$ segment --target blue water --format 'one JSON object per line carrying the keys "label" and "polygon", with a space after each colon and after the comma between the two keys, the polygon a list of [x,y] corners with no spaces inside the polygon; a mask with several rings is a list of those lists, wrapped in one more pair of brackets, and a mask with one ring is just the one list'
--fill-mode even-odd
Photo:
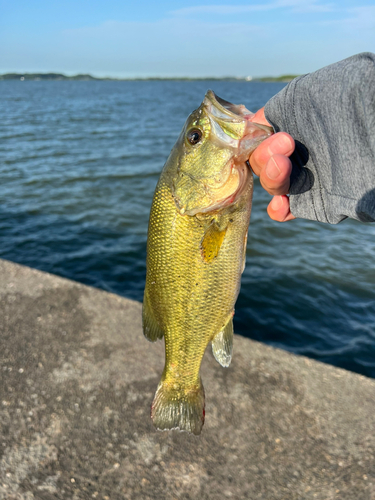
{"label": "blue water", "polygon": [[[244,104],[255,111],[284,86],[278,83],[240,82],[158,82],[0,81],[0,257],[66,277],[141,301],[145,277],[147,224],[153,191],[163,165],[189,113],[199,105],[207,88],[212,88],[217,94],[230,101]],[[235,331],[245,336],[375,378],[375,225],[346,221],[336,227],[300,220],[279,224],[270,220],[265,212],[269,197],[256,181],[247,253],[247,265],[243,276],[241,292],[236,306]]]}

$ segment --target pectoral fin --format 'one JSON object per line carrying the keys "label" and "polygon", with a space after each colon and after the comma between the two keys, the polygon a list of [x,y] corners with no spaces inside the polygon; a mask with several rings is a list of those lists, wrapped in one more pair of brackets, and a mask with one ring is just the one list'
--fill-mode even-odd
{"label": "pectoral fin", "polygon": [[215,221],[212,222],[205,233],[201,242],[201,253],[204,261],[208,263],[217,257],[225,236],[227,228],[221,230]]}
{"label": "pectoral fin", "polygon": [[212,343],[212,349],[214,357],[218,361],[220,365],[227,368],[230,364],[232,356],[233,344],[233,315],[231,315],[227,323],[223,329],[213,338]]}
{"label": "pectoral fin", "polygon": [[142,312],[142,319],[143,329],[144,335],[149,341],[154,342],[159,339],[163,339],[163,332],[156,320],[153,313],[152,309],[150,305],[147,293],[145,291]]}

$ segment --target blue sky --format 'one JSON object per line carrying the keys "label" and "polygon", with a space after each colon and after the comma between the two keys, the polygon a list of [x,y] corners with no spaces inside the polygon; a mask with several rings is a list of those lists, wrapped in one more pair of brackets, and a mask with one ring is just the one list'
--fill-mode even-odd
{"label": "blue sky", "polygon": [[255,76],[306,73],[359,52],[366,51],[375,52],[375,0],[268,0],[236,1],[232,4],[227,1],[182,1],[70,0],[0,0],[0,72],[63,72],[69,74],[80,72],[103,76],[129,77],[166,76]]}

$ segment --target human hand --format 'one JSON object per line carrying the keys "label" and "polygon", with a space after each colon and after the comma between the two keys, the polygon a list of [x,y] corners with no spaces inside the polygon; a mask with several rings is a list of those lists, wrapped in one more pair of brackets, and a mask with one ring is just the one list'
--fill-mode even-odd
{"label": "human hand", "polygon": [[[293,153],[295,146],[293,138],[288,134],[284,132],[280,132],[271,136],[265,140],[254,150],[249,159],[250,164],[255,174],[259,176],[262,187],[273,197],[267,208],[267,212],[271,219],[282,222],[295,219],[290,210],[289,199],[287,195],[289,191],[292,166],[289,156]],[[257,123],[270,126],[264,115],[264,108],[261,108],[252,116],[251,121]]]}

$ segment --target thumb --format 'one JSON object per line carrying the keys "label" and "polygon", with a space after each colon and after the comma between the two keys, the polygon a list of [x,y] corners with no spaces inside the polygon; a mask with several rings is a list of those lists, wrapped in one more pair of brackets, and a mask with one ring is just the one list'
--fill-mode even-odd
{"label": "thumb", "polygon": [[271,126],[271,125],[267,120],[265,117],[264,111],[264,107],[260,108],[250,119],[251,122],[257,123],[262,125]]}

